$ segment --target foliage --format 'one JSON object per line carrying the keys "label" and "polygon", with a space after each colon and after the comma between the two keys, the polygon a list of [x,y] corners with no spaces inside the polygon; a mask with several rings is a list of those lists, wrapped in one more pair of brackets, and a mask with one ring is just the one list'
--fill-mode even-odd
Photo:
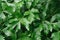
{"label": "foliage", "polygon": [[60,0],[0,0],[0,40],[60,40]]}

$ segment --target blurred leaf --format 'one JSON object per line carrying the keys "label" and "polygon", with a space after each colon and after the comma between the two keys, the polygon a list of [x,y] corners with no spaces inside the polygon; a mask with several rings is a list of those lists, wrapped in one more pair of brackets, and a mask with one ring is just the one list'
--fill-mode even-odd
{"label": "blurred leaf", "polygon": [[1,34],[0,36],[0,40],[5,40],[3,36]]}
{"label": "blurred leaf", "polygon": [[22,0],[14,0],[16,4],[17,3],[21,1]]}
{"label": "blurred leaf", "polygon": [[26,5],[28,9],[31,7],[32,2],[27,2]]}
{"label": "blurred leaf", "polygon": [[22,1],[20,2],[19,2],[15,4],[17,9],[19,9],[23,6],[24,2]]}
{"label": "blurred leaf", "polygon": [[52,22],[54,22],[56,18],[56,16],[52,16],[51,21]]}
{"label": "blurred leaf", "polygon": [[53,27],[55,30],[59,30],[60,26],[59,27],[60,23],[60,20],[59,22],[53,23]]}
{"label": "blurred leaf", "polygon": [[35,18],[34,14],[30,14],[28,18],[28,20],[31,24],[34,20],[34,16]]}
{"label": "blurred leaf", "polygon": [[6,34],[4,35],[11,36],[12,32],[9,30],[4,30],[3,32]]}
{"label": "blurred leaf", "polygon": [[33,13],[38,13],[39,12],[38,9],[32,8],[31,11]]}
{"label": "blurred leaf", "polygon": [[19,21],[24,25],[25,25],[26,29],[29,30],[29,26],[30,22],[25,18],[23,18]]}
{"label": "blurred leaf", "polygon": [[20,39],[17,40],[31,40],[31,38],[25,36]]}
{"label": "blurred leaf", "polygon": [[17,31],[21,29],[21,23],[19,21],[16,28],[16,32],[19,32]]}
{"label": "blurred leaf", "polygon": [[30,9],[29,11],[25,11],[24,16],[32,14],[31,13]]}
{"label": "blurred leaf", "polygon": [[4,19],[3,20],[6,18],[5,14],[1,13],[0,14],[0,19]]}
{"label": "blurred leaf", "polygon": [[51,35],[53,36],[51,36],[53,40],[60,40],[60,32],[56,32]]}
{"label": "blurred leaf", "polygon": [[59,38],[60,34],[60,10],[59,12],[60,8],[60,0],[0,0],[0,40],[60,40],[60,36]]}

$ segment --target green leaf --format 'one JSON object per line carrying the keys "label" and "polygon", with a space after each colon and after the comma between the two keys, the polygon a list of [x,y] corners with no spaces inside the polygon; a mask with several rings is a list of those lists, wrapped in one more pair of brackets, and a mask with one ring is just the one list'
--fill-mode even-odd
{"label": "green leaf", "polygon": [[31,11],[33,13],[38,13],[39,12],[38,9],[32,8]]}
{"label": "green leaf", "polygon": [[56,18],[55,14],[53,17],[52,15],[51,22],[54,22]]}
{"label": "green leaf", "polygon": [[48,27],[47,27],[49,31],[50,29],[51,33],[53,28],[51,23],[47,21],[45,21]]}
{"label": "green leaf", "polygon": [[22,0],[14,0],[15,3],[17,3],[21,1]]}
{"label": "green leaf", "polygon": [[24,25],[25,25],[26,29],[29,30],[29,26],[30,22],[25,18],[23,18],[19,21]]}
{"label": "green leaf", "polygon": [[2,13],[2,9],[1,0],[0,3],[0,13]]}
{"label": "green leaf", "polygon": [[59,17],[60,14],[55,14],[53,17],[52,15],[51,22],[54,22],[56,20],[60,21],[60,15]]}
{"label": "green leaf", "polygon": [[23,6],[24,2],[22,1],[20,2],[19,2],[15,4],[17,9],[19,9]]}
{"label": "green leaf", "polygon": [[16,18],[12,19],[10,19],[9,22],[10,23],[18,21],[18,19]]}
{"label": "green leaf", "polygon": [[55,30],[59,30],[60,26],[58,25],[60,25],[60,21],[59,21],[55,23],[53,23],[53,27]]}
{"label": "green leaf", "polygon": [[19,32],[17,31],[21,29],[21,23],[19,21],[16,28],[16,32]]}
{"label": "green leaf", "polygon": [[27,2],[26,5],[29,10],[30,6],[31,8],[32,2]]}
{"label": "green leaf", "polygon": [[3,36],[1,34],[0,36],[0,40],[5,40]]}
{"label": "green leaf", "polygon": [[35,18],[34,14],[30,14],[28,17],[28,20],[31,24],[34,20],[34,16]]}
{"label": "green leaf", "polygon": [[59,22],[60,20],[60,14],[57,14],[56,17]]}
{"label": "green leaf", "polygon": [[5,30],[2,32],[4,32],[6,36],[11,36],[12,32],[9,30]]}
{"label": "green leaf", "polygon": [[2,3],[2,8],[3,10],[8,12],[9,13],[13,13],[15,10],[15,4],[8,3],[4,2],[6,3]]}
{"label": "green leaf", "polygon": [[41,24],[39,27],[35,29],[35,34],[34,32],[35,35],[34,36],[35,40],[41,40],[41,32],[43,28],[43,26]]}
{"label": "green leaf", "polygon": [[31,38],[24,36],[26,37],[23,37],[20,39],[17,40],[31,40]]}
{"label": "green leaf", "polygon": [[17,40],[17,36],[15,31],[13,29],[12,32],[11,36],[12,40]]}
{"label": "green leaf", "polygon": [[3,20],[6,18],[5,14],[1,13],[0,14],[0,19],[4,19]]}
{"label": "green leaf", "polygon": [[51,38],[54,40],[60,40],[60,31],[58,32],[56,32],[52,34]]}
{"label": "green leaf", "polygon": [[30,9],[29,11],[25,11],[24,16],[32,14],[31,13]]}

